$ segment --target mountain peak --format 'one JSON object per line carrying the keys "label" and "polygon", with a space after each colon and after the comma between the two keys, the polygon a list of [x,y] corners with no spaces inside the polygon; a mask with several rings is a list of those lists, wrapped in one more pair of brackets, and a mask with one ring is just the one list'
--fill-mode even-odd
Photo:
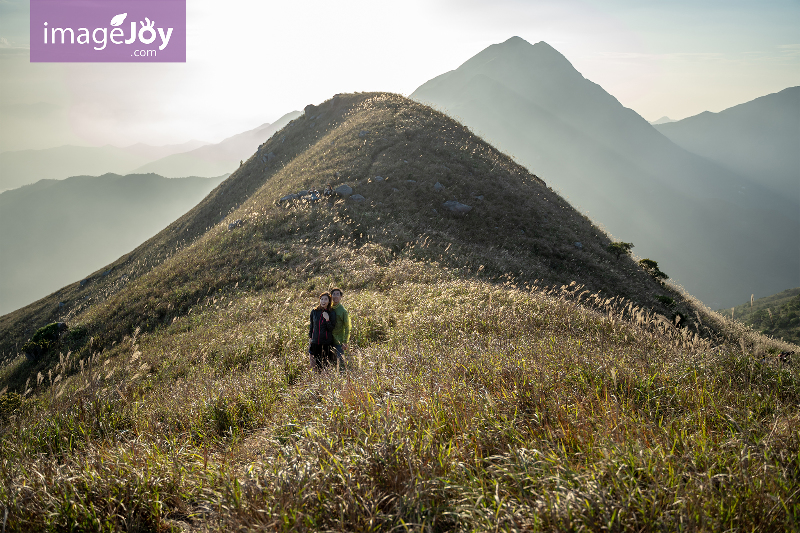
{"label": "mountain peak", "polygon": [[566,59],[564,55],[562,54],[556,49],[548,43],[544,41],[540,41],[532,45],[535,50],[541,53],[548,53],[553,54]]}
{"label": "mountain peak", "polygon": [[498,45],[501,46],[517,46],[522,45],[533,46],[529,42],[522,38],[518,36],[513,36]]}
{"label": "mountain peak", "polygon": [[503,47],[521,47],[534,48],[538,51],[545,51],[557,54],[563,57],[563,55],[545,41],[538,41],[537,43],[533,44],[518,36],[513,36],[505,41],[494,46]]}
{"label": "mountain peak", "polygon": [[[713,305],[734,298],[733,294],[759,285],[761,294],[775,293],[782,286],[797,286],[797,262],[774,261],[754,263],[753,257],[784,257],[785,243],[797,241],[796,211],[785,197],[797,198],[797,159],[780,159],[788,163],[779,167],[776,158],[759,157],[757,169],[752,156],[763,146],[764,153],[797,153],[797,100],[775,96],[775,105],[767,105],[772,98],[760,100],[758,109],[749,114],[742,106],[716,114],[708,114],[655,128],[622,104],[599,85],[583,77],[560,53],[544,42],[530,44],[520,37],[514,37],[485,49],[456,69],[424,83],[410,96],[452,114],[542,176],[616,234],[636,243],[638,253],[662,259],[665,268],[697,296]],[[731,153],[734,142],[719,142],[717,164],[675,142],[665,142],[666,132],[692,128],[692,137],[709,146],[712,139],[729,138],[723,127],[714,135],[706,135],[702,128],[716,119],[721,124],[727,114],[738,132],[739,124],[747,124],[753,140],[738,139],[736,153]],[[697,256],[714,257],[714,262],[734,264],[725,277],[697,268]],[[741,226],[724,225],[698,233],[713,209],[719,220],[750,218],[752,222]],[[773,161],[774,188],[792,186],[791,193],[777,196],[765,189],[765,161]],[[720,244],[737,239],[761,250],[757,255]],[[766,224],[760,212],[781,212],[782,222]],[[773,132],[776,124],[783,124],[780,135],[767,134],[772,141],[764,143],[761,131]],[[725,169],[723,162],[738,156],[736,168]],[[746,181],[742,169],[747,167],[758,180]],[[795,151],[782,148],[794,142]],[[785,237],[774,238],[779,230]]]}
{"label": "mountain peak", "polygon": [[676,122],[676,120],[672,119],[667,116],[663,116],[655,121],[649,122],[653,125],[658,125],[668,123]]}
{"label": "mountain peak", "polygon": [[503,42],[491,45],[463,63],[456,69],[436,77],[419,87],[410,97],[420,101],[432,102],[445,86],[465,86],[471,83],[480,85],[499,83],[520,95],[524,95],[544,90],[555,95],[561,95],[566,91],[584,83],[585,79],[574,67],[566,57],[543,40],[533,44],[518,36],[513,36]]}
{"label": "mountain peak", "polygon": [[490,46],[477,56],[479,56],[486,52],[492,51],[491,54],[499,52],[504,55],[509,54],[521,54],[513,58],[518,60],[535,62],[548,61],[553,61],[568,65],[570,69],[574,70],[574,68],[564,55],[543,40],[533,44],[518,36],[514,36],[501,43]]}
{"label": "mountain peak", "polygon": [[530,57],[544,58],[549,57],[569,63],[565,56],[552,46],[544,41],[539,41],[533,44],[518,36],[513,36],[505,41],[491,46],[486,49],[509,50],[521,51],[525,53],[532,54]]}

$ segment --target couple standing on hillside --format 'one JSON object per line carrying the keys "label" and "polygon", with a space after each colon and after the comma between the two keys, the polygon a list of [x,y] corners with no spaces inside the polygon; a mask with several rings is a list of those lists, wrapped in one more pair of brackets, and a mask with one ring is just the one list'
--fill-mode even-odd
{"label": "couple standing on hillside", "polygon": [[309,329],[309,350],[310,364],[313,370],[320,372],[328,366],[336,366],[338,362],[342,370],[344,366],[344,353],[347,349],[351,328],[351,322],[348,312],[341,302],[343,295],[342,289],[335,288],[330,291],[320,294],[318,306],[311,311]]}

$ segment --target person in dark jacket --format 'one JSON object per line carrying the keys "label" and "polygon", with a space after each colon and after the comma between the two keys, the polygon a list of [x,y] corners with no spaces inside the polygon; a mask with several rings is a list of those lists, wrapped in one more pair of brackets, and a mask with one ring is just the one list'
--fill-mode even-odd
{"label": "person in dark jacket", "polygon": [[311,367],[319,373],[327,366],[335,366],[337,361],[336,353],[334,349],[335,342],[333,334],[337,314],[331,311],[331,293],[325,292],[319,296],[319,305],[310,312],[309,337],[309,350]]}

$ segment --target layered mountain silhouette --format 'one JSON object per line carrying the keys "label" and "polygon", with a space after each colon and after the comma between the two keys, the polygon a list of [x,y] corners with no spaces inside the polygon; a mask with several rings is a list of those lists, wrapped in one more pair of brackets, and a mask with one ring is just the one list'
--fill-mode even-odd
{"label": "layered mountain silhouette", "polygon": [[193,150],[208,143],[196,140],[181,144],[160,146],[138,144],[123,148],[112,146],[92,147],[67,145],[49,149],[0,152],[0,191],[13,189],[45,179],[49,180],[64,179],[71,176],[84,175],[99,175],[107,173],[116,173],[125,174],[137,167],[172,154]]}
{"label": "layered mountain silhouette", "polygon": [[627,109],[598,85],[584,78],[565,57],[543,41],[533,45],[516,36],[503,43],[490,46],[453,71],[441,75],[420,86],[410,97],[445,111],[518,160],[564,194],[568,200],[619,239],[634,243],[637,255],[658,260],[666,273],[713,308],[736,304],[753,293],[769,294],[800,284],[800,258],[796,243],[800,241],[800,215],[793,208],[794,204],[767,187],[677,146],[631,109]]}
{"label": "layered mountain silhouette", "polygon": [[81,279],[147,240],[195,205],[226,177],[168,179],[152,174],[119,176],[113,173],[100,176],[77,176],[62,180],[45,180],[0,194],[0,313],[7,313],[30,303],[71,282]]}
{"label": "layered mountain silhouette", "polygon": [[[563,287],[581,297],[593,290],[604,302],[628,300],[632,308],[663,314],[670,322],[680,313],[690,324],[693,319],[685,301],[627,256],[608,252],[609,237],[530,172],[450,118],[423,105],[397,95],[382,93],[341,94],[319,106],[307,106],[306,113],[266,140],[248,160],[195,207],[138,248],[32,304],[0,318],[0,353],[21,345],[41,326],[56,320],[83,325],[100,346],[117,341],[137,328],[147,332],[187,313],[203,299],[220,290],[257,291],[288,287],[312,295],[325,288],[308,281],[320,276],[350,291],[365,287],[380,287],[385,279],[413,283],[448,276],[495,280],[500,283]],[[329,183],[341,191],[332,197],[297,196],[304,191],[322,188]]]}
{"label": "layered mountain silhouette", "polygon": [[137,167],[134,172],[146,173],[151,172],[167,177],[196,176],[210,177],[232,172],[239,166],[241,160],[249,158],[258,145],[289,122],[300,115],[300,112],[294,111],[283,116],[273,123],[267,123],[254,129],[227,138],[219,143],[200,147],[187,152],[173,154]]}
{"label": "layered mountain silhouette", "polygon": [[672,119],[667,116],[664,116],[650,123],[653,125],[656,125],[675,122],[676,121]]}
{"label": "layered mountain silhouette", "polygon": [[266,123],[258,127],[227,138],[216,144],[194,141],[176,145],[156,146],[138,144],[123,148],[111,146],[95,147],[65,146],[50,149],[13,151],[0,153],[0,191],[12,189],[44,179],[62,179],[78,175],[99,175],[107,173],[126,174],[143,174],[152,173],[171,178],[195,176],[200,177],[214,177],[233,172],[243,159],[247,159],[260,143],[300,114],[296,111],[285,115],[273,123]]}
{"label": "layered mountain silhouette", "polygon": [[657,125],[657,129],[676,144],[693,153],[700,155],[750,179],[753,183],[762,185],[795,203],[796,209],[800,210],[800,87],[791,87],[779,92],[761,97],[716,113],[706,112],[675,122]]}

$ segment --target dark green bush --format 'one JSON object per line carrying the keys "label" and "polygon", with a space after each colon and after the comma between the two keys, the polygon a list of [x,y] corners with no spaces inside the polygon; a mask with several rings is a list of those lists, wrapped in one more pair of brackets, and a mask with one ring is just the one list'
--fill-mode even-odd
{"label": "dark green bush", "polygon": [[633,243],[619,242],[613,242],[607,246],[606,250],[610,253],[615,254],[618,260],[623,254],[630,254],[630,250],[634,247]]}
{"label": "dark green bush", "polygon": [[639,261],[640,266],[649,274],[655,279],[659,281],[661,280],[668,279],[669,276],[660,270],[657,262],[648,258],[646,258]]}
{"label": "dark green bush", "polygon": [[28,359],[34,361],[38,359],[52,348],[57,346],[62,333],[67,329],[67,325],[62,322],[55,322],[42,327],[37,330],[29,341],[23,345],[23,351]]}
{"label": "dark green bush", "polygon": [[654,298],[666,306],[672,308],[675,304],[675,300],[672,298],[665,295],[658,295]]}
{"label": "dark green bush", "polygon": [[40,343],[44,341],[54,341],[58,339],[61,332],[67,329],[67,328],[65,323],[54,322],[43,327],[37,330],[32,337],[31,341],[35,343]]}

